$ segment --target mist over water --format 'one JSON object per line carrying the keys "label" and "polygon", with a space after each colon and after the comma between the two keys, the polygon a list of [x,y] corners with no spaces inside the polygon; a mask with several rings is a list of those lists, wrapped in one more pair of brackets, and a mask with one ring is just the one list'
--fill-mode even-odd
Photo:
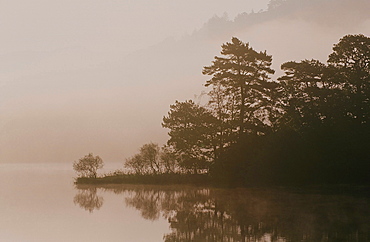
{"label": "mist over water", "polygon": [[[0,171],[0,235],[1,241],[25,241],[29,242],[46,241],[143,241],[161,241],[163,232],[168,230],[166,222],[162,219],[155,224],[137,216],[137,212],[127,209],[121,197],[103,193],[104,197],[104,202],[106,206],[92,215],[74,204],[75,191],[73,181],[74,173],[69,165],[61,164],[44,165],[27,164],[0,164]],[[147,228],[145,234],[141,232],[143,227]]]}
{"label": "mist over water", "polygon": [[41,165],[29,164],[0,164],[0,238],[5,241],[169,241],[222,241],[222,239],[232,241],[242,241],[242,238],[253,241],[330,241],[334,240],[357,241],[365,241],[369,239],[369,205],[368,190],[358,187],[349,189],[344,186],[340,191],[320,188],[309,191],[279,188],[218,189],[184,186],[112,185],[94,186],[73,184],[73,171],[64,164]]}

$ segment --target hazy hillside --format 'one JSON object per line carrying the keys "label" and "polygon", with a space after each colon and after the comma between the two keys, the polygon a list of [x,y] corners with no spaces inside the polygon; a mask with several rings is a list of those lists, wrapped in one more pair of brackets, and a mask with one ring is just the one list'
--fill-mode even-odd
{"label": "hazy hillside", "polygon": [[175,100],[191,99],[205,90],[203,86],[208,77],[201,75],[202,67],[210,64],[214,56],[219,54],[221,44],[235,36],[250,43],[256,50],[265,50],[274,57],[274,68],[278,69],[284,61],[316,58],[325,61],[333,46],[343,35],[351,33],[361,33],[370,36],[370,1],[364,0],[286,0],[265,12],[253,13],[242,13],[233,20],[229,20],[226,16],[212,18],[200,28],[190,35],[177,39],[168,39],[155,46],[130,53],[115,53],[108,58],[106,54],[93,51],[78,47],[49,52],[19,52],[0,57],[1,67],[0,78],[5,81],[1,87],[0,92],[0,162],[70,162],[89,152],[93,152],[101,156],[107,161],[120,161],[136,152],[137,148],[146,142],[152,141],[162,144],[167,140],[166,131],[161,128],[161,120]]}

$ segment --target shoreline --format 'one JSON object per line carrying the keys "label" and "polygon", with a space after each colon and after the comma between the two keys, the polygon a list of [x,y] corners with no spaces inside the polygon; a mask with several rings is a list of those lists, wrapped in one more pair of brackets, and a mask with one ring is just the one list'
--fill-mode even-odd
{"label": "shoreline", "polygon": [[77,186],[91,185],[104,186],[128,185],[161,186],[188,186],[205,187],[219,189],[239,189],[248,188],[288,190],[300,193],[301,192],[319,193],[328,194],[366,194],[370,197],[370,184],[358,183],[326,183],[288,184],[223,184],[216,181],[207,174],[168,174],[146,175],[124,174],[122,175],[110,175],[94,178],[76,178],[74,184]]}
{"label": "shoreline", "polygon": [[176,185],[212,185],[211,179],[212,180],[208,174],[165,174],[149,175],[125,174],[120,175],[108,175],[101,177],[94,178],[82,177],[76,178],[75,183],[76,185],[87,184],[135,184],[158,185],[165,185],[169,184]]}

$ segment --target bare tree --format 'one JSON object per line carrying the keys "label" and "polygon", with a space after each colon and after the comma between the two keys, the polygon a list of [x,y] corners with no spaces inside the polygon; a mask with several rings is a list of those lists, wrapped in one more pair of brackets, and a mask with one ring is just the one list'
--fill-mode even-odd
{"label": "bare tree", "polygon": [[132,173],[141,175],[146,174],[152,174],[175,173],[178,169],[178,161],[176,156],[173,150],[171,150],[171,147],[166,146],[161,148],[158,144],[150,142],[152,143],[145,144],[140,148],[139,152],[126,160],[125,165],[124,163],[125,168],[129,169]]}
{"label": "bare tree", "polygon": [[135,154],[135,155],[129,158],[127,158],[125,163],[124,166],[136,174],[142,175],[143,174],[147,173],[148,169],[147,164],[144,164],[143,159],[141,154]]}
{"label": "bare tree", "polygon": [[80,177],[85,177],[96,178],[97,176],[97,170],[103,168],[103,160],[98,156],[94,156],[93,153],[89,153],[89,154],[85,156],[77,161],[74,162],[73,166],[74,170],[78,173]]}

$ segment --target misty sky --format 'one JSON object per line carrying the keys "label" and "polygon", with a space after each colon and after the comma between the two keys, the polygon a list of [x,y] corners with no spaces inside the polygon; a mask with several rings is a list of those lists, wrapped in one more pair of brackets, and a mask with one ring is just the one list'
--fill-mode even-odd
{"label": "misty sky", "polygon": [[[100,155],[106,162],[122,162],[137,151],[141,145],[149,142],[166,143],[168,131],[161,127],[162,118],[176,100],[192,99],[205,90],[203,85],[208,78],[201,75],[202,67],[210,64],[214,56],[219,54],[221,44],[236,36],[258,50],[264,50],[273,55],[273,67],[278,71],[280,65],[286,61],[316,58],[325,61],[333,46],[344,34],[361,33],[370,36],[369,0],[311,0],[304,6],[299,5],[305,0],[296,0],[297,4],[280,12],[269,11],[263,15],[256,13],[267,8],[268,0],[186,0],[77,0],[20,0],[0,1],[0,163],[13,162],[72,162],[90,152]],[[253,10],[258,18],[248,22],[241,17],[234,19],[238,14]],[[225,11],[229,18],[223,18]]]}
{"label": "misty sky", "polygon": [[74,47],[82,47],[90,50],[104,52],[129,51],[152,45],[159,42],[168,37],[180,37],[186,34],[190,34],[196,29],[201,27],[210,18],[215,15],[222,15],[226,12],[233,19],[241,10],[249,12],[253,9],[257,11],[261,9],[266,9],[268,0],[158,0],[77,0],[35,0],[31,1],[25,0],[0,1],[1,40],[0,53],[16,51],[36,51],[53,50]]}

